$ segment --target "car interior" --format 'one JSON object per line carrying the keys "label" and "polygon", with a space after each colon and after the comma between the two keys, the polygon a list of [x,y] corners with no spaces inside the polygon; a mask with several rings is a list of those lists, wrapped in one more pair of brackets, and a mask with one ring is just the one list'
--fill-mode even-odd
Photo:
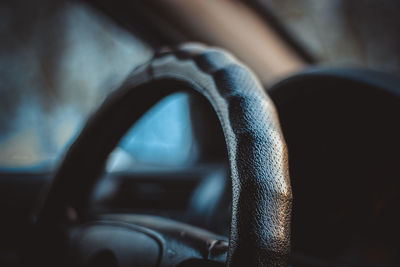
{"label": "car interior", "polygon": [[26,1],[19,0],[0,3],[0,12],[4,21],[0,27],[0,144],[0,266],[105,266],[109,267],[128,266],[255,266],[400,266],[400,155],[400,37],[399,2],[392,0],[367,1],[221,0],[187,1],[183,0],[115,1],[100,0]]}

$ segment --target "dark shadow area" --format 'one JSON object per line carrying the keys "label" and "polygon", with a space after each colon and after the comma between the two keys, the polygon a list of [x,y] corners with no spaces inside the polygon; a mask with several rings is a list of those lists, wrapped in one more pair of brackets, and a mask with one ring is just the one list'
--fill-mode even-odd
{"label": "dark shadow area", "polygon": [[398,79],[379,73],[350,70],[319,70],[290,78],[280,83],[271,90],[271,95],[277,106],[289,151],[291,180],[294,193],[294,201],[292,227],[293,258],[302,261],[306,259],[305,255],[315,255],[308,258],[308,266],[319,266],[334,262],[338,264],[350,264],[354,266],[393,266],[399,264],[399,256],[400,218],[397,213],[400,201],[400,170],[399,166],[400,134],[399,116],[400,112],[400,95]]}

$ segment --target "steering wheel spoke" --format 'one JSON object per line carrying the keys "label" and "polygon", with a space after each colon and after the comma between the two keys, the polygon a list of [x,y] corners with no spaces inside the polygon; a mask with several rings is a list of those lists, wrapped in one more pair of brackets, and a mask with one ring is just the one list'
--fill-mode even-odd
{"label": "steering wheel spoke", "polygon": [[197,227],[160,217],[148,215],[118,214],[106,214],[98,217],[86,223],[73,226],[69,231],[69,237],[70,257],[73,261],[73,266],[91,266],[106,257],[122,264],[117,266],[176,266],[195,260],[206,263],[221,264],[225,263],[228,249],[228,239]]}

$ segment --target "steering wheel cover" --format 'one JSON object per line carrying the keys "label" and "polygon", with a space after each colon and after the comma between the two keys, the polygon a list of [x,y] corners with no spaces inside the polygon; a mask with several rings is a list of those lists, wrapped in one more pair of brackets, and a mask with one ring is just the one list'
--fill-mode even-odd
{"label": "steering wheel cover", "polygon": [[228,153],[232,183],[232,218],[228,257],[228,266],[286,266],[290,249],[290,221],[292,196],[289,178],[287,150],[274,106],[251,71],[226,52],[215,48],[208,48],[198,45],[185,45],[174,51],[169,51],[158,54],[151,62],[135,70],[121,87],[111,95],[89,121],[66,155],[56,174],[38,218],[39,223],[62,223],[66,221],[67,210],[75,210],[79,218],[84,218],[90,193],[99,177],[108,156],[131,125],[147,110],[160,99],[176,91],[194,90],[207,98],[217,114],[224,132]]}

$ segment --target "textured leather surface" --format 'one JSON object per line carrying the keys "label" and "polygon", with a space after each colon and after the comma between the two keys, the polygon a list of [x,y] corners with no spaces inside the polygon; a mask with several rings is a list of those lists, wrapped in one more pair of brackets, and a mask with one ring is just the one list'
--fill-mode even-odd
{"label": "textured leather surface", "polygon": [[289,179],[287,150],[281,131],[275,107],[252,72],[223,50],[195,45],[186,45],[174,51],[166,51],[159,54],[149,63],[135,70],[121,87],[112,94],[88,123],[68,152],[55,177],[40,214],[39,221],[43,223],[52,223],[66,220],[68,210],[75,210],[79,218],[84,218],[87,213],[85,209],[90,192],[98,178],[109,154],[129,127],[149,108],[161,98],[173,92],[185,90],[196,91],[208,99],[218,116],[223,129],[227,147],[232,181],[232,218],[228,260],[228,266],[286,266],[290,248],[290,221],[292,193]]}

